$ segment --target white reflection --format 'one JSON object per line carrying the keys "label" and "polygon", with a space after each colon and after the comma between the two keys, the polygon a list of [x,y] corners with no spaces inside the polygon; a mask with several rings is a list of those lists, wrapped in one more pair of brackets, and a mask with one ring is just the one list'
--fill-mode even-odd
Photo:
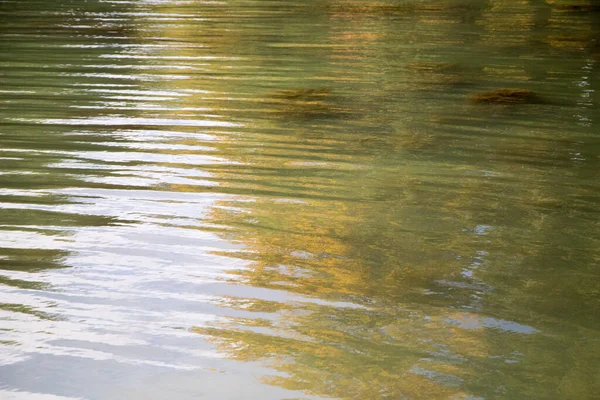
{"label": "white reflection", "polygon": [[94,117],[83,119],[56,119],[34,120],[30,121],[22,119],[14,119],[15,121],[28,122],[34,122],[42,124],[59,125],[90,125],[113,126],[130,126],[134,125],[157,126],[183,126],[206,127],[240,127],[244,125],[230,122],[207,120],[179,119],[153,118],[136,118],[114,117]]}

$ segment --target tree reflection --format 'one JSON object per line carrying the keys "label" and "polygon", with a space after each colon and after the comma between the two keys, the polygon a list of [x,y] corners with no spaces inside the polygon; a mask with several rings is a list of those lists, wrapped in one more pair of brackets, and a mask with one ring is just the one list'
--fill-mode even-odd
{"label": "tree reflection", "polygon": [[[221,192],[237,195],[236,200],[218,202],[210,218],[226,239],[245,245],[245,251],[218,253],[248,261],[249,266],[234,273],[246,285],[264,289],[265,298],[223,298],[223,306],[248,311],[248,318],[233,318],[196,329],[229,357],[244,361],[262,360],[284,374],[264,378],[269,383],[320,395],[349,399],[408,398],[591,398],[597,390],[598,374],[591,368],[598,353],[598,291],[594,279],[599,259],[594,204],[597,200],[597,154],[577,159],[581,143],[589,142],[589,136],[573,130],[572,121],[547,104],[516,107],[466,104],[471,89],[548,81],[564,69],[531,62],[524,54],[534,41],[540,54],[553,60],[557,37],[570,29],[594,30],[587,17],[560,11],[560,2],[494,1],[468,8],[468,18],[446,7],[431,5],[404,9],[383,5],[331,3],[312,30],[297,15],[312,12],[312,7],[292,9],[256,1],[243,20],[254,28],[251,41],[233,23],[217,19],[224,34],[198,38],[193,26],[182,24],[165,34],[245,55],[244,73],[228,80],[226,59],[213,62],[200,76],[172,83],[174,88],[200,90],[184,100],[221,116],[248,124],[242,132],[226,132],[214,146],[218,154],[236,163],[206,167]],[[300,118],[275,117],[272,93],[314,93],[323,83],[340,97],[328,99],[351,114],[337,119],[320,111]],[[205,191],[207,187],[186,184],[169,186],[172,190]],[[488,55],[471,61],[471,53],[461,54],[462,45]],[[580,90],[569,86],[563,96],[571,100]],[[398,21],[414,23],[401,33]],[[168,54],[194,55],[189,48]],[[293,63],[282,77],[281,64]],[[253,71],[275,71],[271,77]]]}

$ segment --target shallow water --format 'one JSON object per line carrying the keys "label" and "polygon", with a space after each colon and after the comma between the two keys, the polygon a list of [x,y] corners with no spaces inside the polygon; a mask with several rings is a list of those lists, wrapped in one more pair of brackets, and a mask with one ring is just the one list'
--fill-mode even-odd
{"label": "shallow water", "polygon": [[[600,390],[600,210],[600,110],[598,103],[600,48],[600,12],[583,2],[553,1],[447,0],[389,2],[307,1],[0,1],[0,398],[5,399],[538,399],[593,399]],[[528,104],[478,104],[474,94],[504,88],[532,90],[537,96]]]}

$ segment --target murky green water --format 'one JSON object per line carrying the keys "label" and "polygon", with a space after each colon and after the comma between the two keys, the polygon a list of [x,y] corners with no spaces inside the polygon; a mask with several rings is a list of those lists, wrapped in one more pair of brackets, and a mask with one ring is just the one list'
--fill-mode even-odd
{"label": "murky green water", "polygon": [[[556,0],[306,1],[83,1],[0,1],[0,399],[426,399],[592,399],[600,397],[600,106],[600,11],[594,3]],[[522,104],[493,104],[477,101],[476,93],[505,88],[534,91]]]}

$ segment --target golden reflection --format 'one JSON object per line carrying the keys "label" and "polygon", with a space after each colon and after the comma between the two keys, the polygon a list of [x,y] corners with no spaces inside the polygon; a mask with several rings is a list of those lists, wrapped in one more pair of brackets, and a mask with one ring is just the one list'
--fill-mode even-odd
{"label": "golden reflection", "polygon": [[526,45],[531,36],[530,33],[535,25],[536,10],[534,2],[530,0],[490,0],[490,6],[483,12],[482,19],[478,22],[487,32],[485,39],[485,44],[499,48],[509,46],[521,46]]}
{"label": "golden reflection", "polygon": [[589,2],[583,2],[575,3],[567,1],[557,0],[552,1],[547,0],[552,7],[551,15],[548,21],[549,29],[550,33],[547,38],[547,42],[550,46],[564,51],[579,52],[589,47],[594,42],[594,26],[591,12],[593,7],[598,7]]}
{"label": "golden reflection", "polygon": [[[189,92],[174,113],[185,118],[190,107],[203,107],[212,117],[244,122],[245,131],[212,132],[221,139],[211,144],[214,154],[230,163],[205,167],[220,192],[235,194],[235,199],[217,202],[210,215],[210,223],[228,228],[220,232],[224,238],[244,246],[244,250],[217,253],[247,261],[247,266],[232,273],[238,282],[260,289],[265,298],[222,297],[221,306],[248,314],[193,328],[227,356],[242,361],[261,361],[286,374],[262,378],[266,383],[313,394],[342,398],[378,399],[382,398],[441,399],[497,396],[542,398],[580,399],[594,392],[596,372],[578,372],[586,363],[564,368],[561,358],[589,359],[585,352],[597,352],[597,345],[573,346],[568,334],[555,327],[556,316],[567,316],[575,307],[581,336],[593,336],[594,305],[582,301],[598,295],[584,275],[564,273],[573,256],[579,265],[598,260],[594,252],[582,253],[550,239],[558,226],[568,225],[570,212],[577,213],[578,203],[554,190],[555,170],[569,165],[554,136],[558,132],[537,127],[538,121],[519,120],[520,114],[500,114],[498,126],[529,136],[525,142],[506,133],[473,128],[478,122],[488,124],[495,116],[479,116],[474,106],[445,124],[440,118],[436,131],[414,129],[405,113],[401,119],[375,101],[402,91],[405,103],[417,102],[422,91],[443,76],[463,73],[455,62],[421,56],[422,48],[410,46],[393,71],[348,70],[326,81],[322,68],[360,65],[374,53],[364,50],[395,36],[392,28],[376,31],[365,16],[398,14],[399,10],[377,5],[334,5],[329,6],[328,26],[298,35],[299,26],[282,28],[279,46],[251,45],[245,65],[247,76],[231,78],[228,60],[208,60],[198,75],[168,83],[170,88]],[[515,2],[493,1],[483,8],[478,24],[484,29],[483,44],[494,51],[527,44],[538,18],[533,0]],[[220,35],[195,36],[196,25],[184,23],[164,30],[163,36],[196,41],[203,46],[163,50],[168,56],[196,56],[205,49],[224,47],[229,55],[239,49],[240,33],[226,22]],[[438,11],[433,5],[414,20],[440,28],[426,38],[441,47],[465,41],[451,32],[462,20],[455,14]],[[352,118],[332,121],[326,117],[345,100],[335,97],[336,85],[369,90],[355,94]],[[523,64],[483,68],[491,79],[527,80],[531,75]],[[527,103],[536,96],[532,91],[521,89],[511,92],[490,92],[477,102]],[[295,61],[286,76],[255,76],[253,71],[268,67],[265,54]],[[169,189],[192,192],[209,190],[206,186],[178,184]],[[361,134],[389,122],[397,128],[395,132]],[[546,273],[543,267],[554,257],[563,257],[558,270]],[[581,200],[589,196],[588,188],[574,186],[570,195]],[[430,109],[420,109],[419,118],[436,120]],[[549,349],[545,330],[558,333]],[[519,376],[536,381],[536,394]],[[274,118],[275,114],[302,115],[307,118]],[[374,52],[383,59],[389,56],[384,47]],[[188,139],[180,142],[192,146],[206,143]],[[594,241],[577,236],[589,249]],[[445,132],[449,124],[465,130]],[[534,366],[547,364],[544,374]],[[422,163],[415,154],[430,158]],[[593,232],[594,224],[581,222]],[[270,16],[267,4],[261,12]]]}
{"label": "golden reflection", "polygon": [[[298,305],[293,312],[294,316],[287,314],[278,321],[279,326],[260,332],[250,328],[244,329],[238,320],[231,320],[231,326],[222,325],[217,328],[199,328],[195,330],[217,345],[221,351],[233,358],[244,361],[267,361],[268,365],[281,372],[285,372],[286,376],[268,376],[263,378],[264,382],[281,386],[288,389],[345,399],[356,398],[375,399],[388,397],[424,399],[461,398],[467,394],[457,388],[462,380],[474,372],[461,366],[446,363],[443,356],[437,361],[435,357],[439,344],[422,338],[451,339],[455,342],[452,351],[467,350],[464,355],[481,356],[471,335],[464,335],[464,331],[446,327],[443,323],[444,318],[425,316],[414,311],[407,311],[348,309],[328,306]],[[451,357],[462,357],[456,354]]]}

